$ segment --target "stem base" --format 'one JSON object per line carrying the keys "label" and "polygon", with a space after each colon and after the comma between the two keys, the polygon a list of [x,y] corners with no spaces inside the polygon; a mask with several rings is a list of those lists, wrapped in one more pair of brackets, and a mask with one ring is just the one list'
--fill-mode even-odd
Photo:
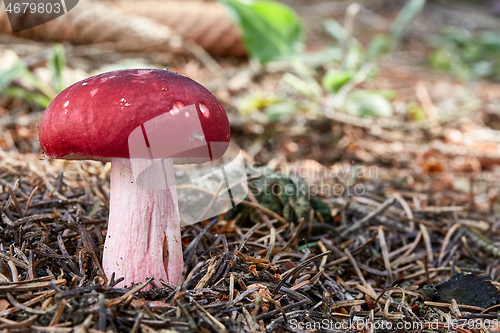
{"label": "stem base", "polygon": [[[183,270],[183,260],[179,217],[177,203],[177,194],[175,190],[175,177],[172,160],[163,160],[156,163],[163,163],[163,175],[148,175],[150,183],[157,182],[162,179],[166,179],[169,186],[164,189],[145,189],[136,185],[132,172],[131,161],[127,159],[113,159],[111,163],[110,212],[106,237],[103,254],[103,268],[108,278],[115,272],[115,280],[123,276],[125,279],[117,287],[143,282],[146,278],[153,277],[157,280],[162,279],[170,284],[178,284]],[[144,163],[151,163],[145,159]],[[138,161],[134,160],[134,166]]]}

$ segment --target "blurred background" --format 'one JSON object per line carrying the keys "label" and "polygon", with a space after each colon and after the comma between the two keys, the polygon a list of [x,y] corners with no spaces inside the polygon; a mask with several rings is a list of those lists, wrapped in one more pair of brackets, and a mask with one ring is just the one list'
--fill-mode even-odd
{"label": "blurred background", "polygon": [[[231,125],[231,140],[242,149],[248,167],[249,198],[230,211],[182,229],[187,278],[183,290],[163,288],[131,298],[132,290],[108,307],[108,320],[123,331],[141,332],[156,332],[141,323],[154,317],[153,325],[178,325],[184,330],[204,330],[208,322],[217,333],[225,331],[212,325],[201,311],[204,306],[232,331],[279,331],[283,309],[314,318],[355,318],[381,314],[387,318],[421,318],[444,325],[454,318],[500,318],[485,308],[499,303],[500,257],[500,29],[500,0],[369,0],[357,1],[309,0],[228,0],[100,1],[82,0],[66,14],[34,28],[12,33],[6,6],[0,2],[0,220],[0,282],[19,281],[14,259],[27,283],[38,277],[60,275],[60,285],[67,282],[68,305],[43,302],[43,306],[38,325],[56,325],[61,317],[82,329],[107,328],[105,300],[95,292],[105,283],[98,269],[108,216],[110,164],[44,159],[38,140],[38,127],[44,110],[54,97],[72,83],[103,72],[128,68],[166,68],[190,77],[207,87],[226,109]],[[441,282],[462,271],[488,273],[489,277],[464,274],[449,298],[444,287],[439,296],[431,289],[429,301],[452,302],[451,308],[432,313],[417,291],[426,284]],[[209,192],[212,205],[223,183],[213,182],[210,189],[185,187],[184,191]],[[0,311],[6,316],[21,308],[0,298]],[[467,317],[455,304],[475,305],[478,317]],[[14,15],[15,23],[27,26],[37,24],[28,14]],[[161,316],[145,307],[143,297],[160,302],[151,309],[165,309]],[[19,302],[45,296],[30,291],[16,296]],[[479,304],[456,296],[485,295]],[[14,320],[29,320],[23,306]],[[389,296],[400,287],[405,288],[403,298]],[[179,194],[180,199],[193,206],[193,196]],[[273,192],[275,188],[293,189],[292,193]],[[129,304],[146,315],[126,310]],[[253,288],[263,295],[247,294]],[[496,287],[485,281],[491,277]]]}
{"label": "blurred background", "polygon": [[[422,182],[421,187],[428,189],[462,189],[469,193],[470,177],[479,178],[479,186],[496,198],[496,193],[483,178],[495,179],[500,158],[498,146],[500,138],[500,1],[390,0],[349,1],[299,0],[248,2],[242,0],[200,1],[175,0],[153,1],[86,1],[81,2],[65,15],[36,27],[12,35],[5,6],[0,6],[0,151],[42,158],[36,129],[44,109],[55,95],[72,83],[98,73],[122,68],[164,68],[184,74],[200,82],[215,94],[229,115],[232,128],[232,140],[243,148],[249,162],[273,167],[299,165],[309,169],[359,164],[377,166],[391,179],[398,177],[411,186],[417,186],[423,177],[431,176],[432,182]],[[491,197],[485,196],[482,201],[490,209]],[[18,20],[30,20],[21,14]]]}

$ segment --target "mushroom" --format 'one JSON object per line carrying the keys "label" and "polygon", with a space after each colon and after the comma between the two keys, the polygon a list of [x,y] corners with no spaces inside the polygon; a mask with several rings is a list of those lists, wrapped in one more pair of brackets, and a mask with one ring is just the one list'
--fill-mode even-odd
{"label": "mushroom", "polygon": [[103,269],[109,279],[114,271],[116,277],[125,277],[118,287],[133,283],[143,282],[148,276],[163,280],[171,284],[178,284],[184,267],[175,179],[173,164],[202,163],[221,157],[229,144],[230,130],[227,115],[216,99],[206,88],[187,77],[166,70],[150,69],[134,69],[113,71],[88,78],[65,89],[52,101],[43,114],[39,130],[39,137],[42,150],[47,157],[74,160],[87,159],[111,162],[110,207],[107,233],[103,253]]}

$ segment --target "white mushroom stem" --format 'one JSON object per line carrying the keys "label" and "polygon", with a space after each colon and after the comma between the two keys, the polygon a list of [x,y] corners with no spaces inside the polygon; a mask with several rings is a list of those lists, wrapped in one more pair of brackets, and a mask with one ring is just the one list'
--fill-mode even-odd
{"label": "white mushroom stem", "polygon": [[115,279],[122,277],[126,278],[116,287],[130,286],[132,282],[139,283],[150,277],[163,280],[171,284],[177,284],[182,274],[183,268],[183,260],[177,196],[175,189],[175,177],[172,160],[162,160],[163,175],[151,172],[143,174],[149,179],[141,179],[141,183],[160,184],[168,182],[168,186],[157,186],[161,189],[147,189],[137,185],[132,172],[131,161],[127,159],[112,159],[110,197],[110,212],[107,232],[103,254],[103,268],[108,278],[115,272]]}

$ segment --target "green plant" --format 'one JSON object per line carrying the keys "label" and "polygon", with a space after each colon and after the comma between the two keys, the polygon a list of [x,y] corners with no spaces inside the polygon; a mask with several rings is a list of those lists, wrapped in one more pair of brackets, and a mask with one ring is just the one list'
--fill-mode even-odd
{"label": "green plant", "polygon": [[391,116],[393,111],[391,105],[386,97],[384,97],[383,93],[377,91],[357,90],[347,96],[344,102],[344,107],[347,112],[360,117],[365,117],[369,116],[376,117],[384,117]]}
{"label": "green plant", "polygon": [[52,82],[54,89],[59,93],[66,87],[63,81],[63,71],[66,66],[66,60],[64,48],[61,44],[55,44],[53,48],[52,52],[48,59],[48,67],[51,73]]}
{"label": "green plant", "polygon": [[288,59],[299,54],[303,48],[303,29],[302,24],[296,13],[287,6],[274,1],[259,0],[253,1],[229,0],[221,0],[228,10],[231,17],[241,28],[243,41],[250,55],[262,62],[268,62],[277,60]]}
{"label": "green plant", "polygon": [[[328,106],[337,110],[342,110],[361,117],[383,117],[392,115],[392,107],[388,99],[394,98],[394,94],[389,95],[377,91],[355,90],[356,86],[369,78],[376,76],[378,70],[376,64],[380,57],[394,50],[408,26],[423,7],[425,0],[409,0],[394,21],[388,34],[375,35],[368,47],[364,48],[361,43],[351,35],[355,17],[360,8],[358,4],[352,4],[347,11],[346,27],[333,20],[327,20],[324,24],[325,30],[334,38],[335,43],[319,52],[311,53],[304,52],[302,24],[297,15],[288,7],[273,1],[257,0],[252,1],[238,0],[220,0],[228,9],[233,20],[241,29],[245,45],[250,56],[264,63],[285,60],[289,62],[294,72],[283,73],[283,80],[301,94],[303,98],[295,97],[296,101],[290,101],[290,98],[276,97],[277,101],[289,100],[285,103],[276,102],[251,109],[264,111],[270,122],[278,120],[282,117],[287,117],[299,110],[320,110],[318,106],[326,99]],[[244,108],[243,113],[249,113],[248,108]]]}
{"label": "green plant", "polygon": [[449,26],[442,29],[439,36],[433,38],[429,41],[436,49],[430,56],[429,60],[432,68],[447,71],[451,73],[462,80],[472,80],[484,78],[495,80],[500,80],[500,36],[497,32],[491,31],[485,31],[474,33],[462,28]]}
{"label": "green plant", "polygon": [[[333,20],[328,20],[324,23],[325,29],[338,43],[332,47],[338,49],[337,53],[330,50],[331,55],[336,55],[326,67],[330,67],[322,79],[323,88],[329,93],[330,103],[335,109],[339,109],[360,117],[385,117],[393,114],[392,106],[388,100],[395,97],[395,92],[374,91],[354,90],[356,86],[368,79],[376,76],[378,71],[377,62],[383,56],[394,51],[408,26],[422,9],[426,0],[409,0],[392,23],[389,33],[376,35],[365,49],[352,35],[352,32]],[[352,22],[359,9],[355,3],[347,13],[348,18],[345,22],[349,22],[349,14]]]}
{"label": "green plant", "polygon": [[0,71],[0,93],[10,96],[20,98],[31,104],[39,105],[45,109],[56,95],[65,88],[62,78],[62,73],[65,66],[65,61],[64,50],[61,44],[56,44],[51,54],[48,58],[48,67],[51,72],[52,82],[52,86],[47,84],[30,72],[26,63],[20,59],[10,68]]}
{"label": "green plant", "polygon": [[0,92],[6,95],[23,99],[29,103],[38,105],[45,108],[56,95],[55,91],[51,87],[47,85],[29,71],[25,62],[19,59],[12,67],[6,70],[0,71]]}

